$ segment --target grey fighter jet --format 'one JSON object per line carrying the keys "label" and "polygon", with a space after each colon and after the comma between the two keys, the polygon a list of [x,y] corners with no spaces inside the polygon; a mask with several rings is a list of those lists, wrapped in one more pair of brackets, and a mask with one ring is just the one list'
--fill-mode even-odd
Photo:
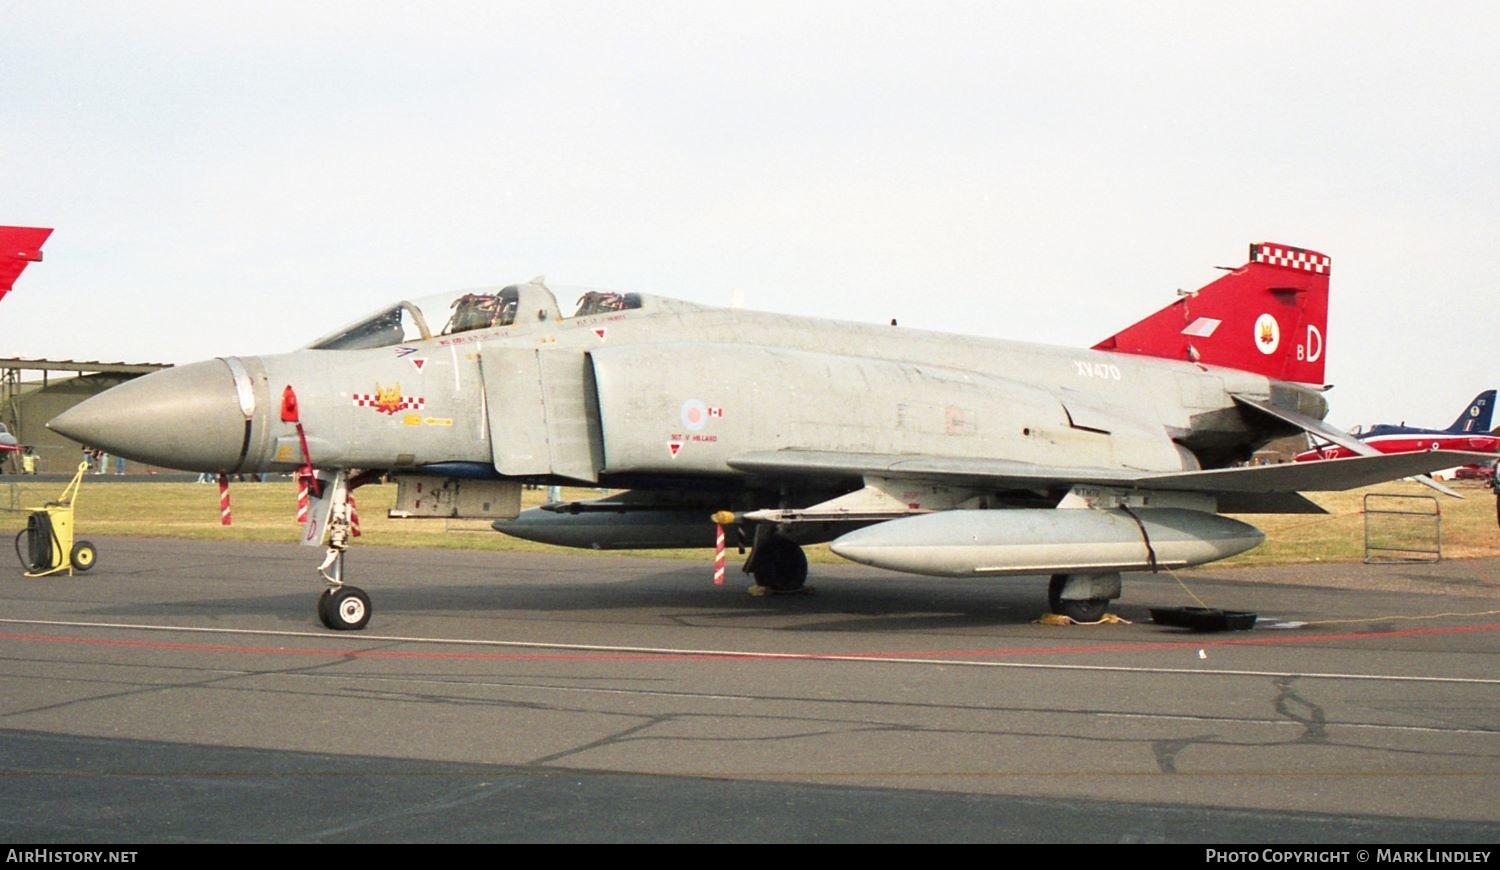
{"label": "grey fighter jet", "polygon": [[[289,354],[214,359],[148,374],[80,404],[49,423],[68,437],[144,463],[213,473],[296,472],[310,494],[303,541],[326,549],[318,617],[332,629],[362,629],[372,612],[366,594],[343,581],[351,492],[364,482],[390,475],[399,483],[395,516],[490,517],[501,532],[535,540],[590,548],[705,547],[715,543],[716,525],[750,546],[744,569],[769,590],[799,590],[808,576],[802,544],[829,541],[838,555],[870,566],[937,576],[1041,575],[1053,610],[1079,621],[1097,620],[1121,590],[1121,572],[1201,564],[1252,548],[1264,538],[1255,527],[1220,514],[1319,510],[1298,492],[1346,489],[1465,463],[1467,454],[1362,455],[1325,462],[1249,467],[1253,452],[1274,438],[1306,431],[1338,444],[1354,440],[1322,423],[1330,258],[1286,245],[1254,244],[1248,262],[1086,351],[713,307],[644,294],[574,290],[568,316],[542,279],[398,302]],[[525,483],[588,485],[619,494],[520,512],[520,490]]]}

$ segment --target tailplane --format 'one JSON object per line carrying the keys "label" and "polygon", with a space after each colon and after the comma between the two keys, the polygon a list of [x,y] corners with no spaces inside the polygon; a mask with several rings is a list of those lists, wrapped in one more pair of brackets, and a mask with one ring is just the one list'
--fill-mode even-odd
{"label": "tailplane", "polygon": [[23,270],[32,262],[37,262],[42,259],[41,246],[52,233],[52,229],[0,226],[0,300],[8,293]]}
{"label": "tailplane", "polygon": [[1331,258],[1317,252],[1274,243],[1251,243],[1249,262],[1094,346],[1096,350],[1135,354],[1228,367],[1283,380],[1319,385],[1323,384]]}
{"label": "tailplane", "polygon": [[1446,431],[1454,434],[1473,433],[1488,433],[1491,429],[1494,406],[1497,390],[1491,389],[1479,394]]}

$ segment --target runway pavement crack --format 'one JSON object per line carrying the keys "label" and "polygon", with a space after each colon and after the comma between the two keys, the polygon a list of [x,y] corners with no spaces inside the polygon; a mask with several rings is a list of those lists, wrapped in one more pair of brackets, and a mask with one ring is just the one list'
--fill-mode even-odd
{"label": "runway pavement crack", "polygon": [[569,749],[533,759],[531,763],[539,765],[551,764],[566,758],[584,753],[594,749],[630,741],[637,735],[644,731],[677,719],[677,716],[650,717],[642,722],[625,728],[616,733],[573,747]]}
{"label": "runway pavement crack", "polygon": [[1275,703],[1275,710],[1284,718],[1303,725],[1303,730],[1296,743],[1328,743],[1329,739],[1326,729],[1327,724],[1325,711],[1319,706],[1299,695],[1293,685],[1298,680],[1294,677],[1283,677],[1274,681],[1279,691]]}
{"label": "runway pavement crack", "polygon": [[1179,753],[1186,748],[1196,745],[1217,746],[1221,741],[1213,735],[1204,735],[1195,737],[1170,740],[1153,741],[1152,748],[1159,770],[1164,773],[1177,773],[1176,759]]}
{"label": "runway pavement crack", "polygon": [[389,822],[396,820],[413,820],[431,816],[435,820],[433,826],[434,830],[441,830],[446,813],[462,807],[492,798],[497,791],[513,790],[518,786],[513,782],[502,781],[477,783],[460,787],[440,796],[418,803],[406,803],[388,812],[367,814],[347,823],[324,828],[298,837],[299,842],[322,842],[360,831],[372,830],[380,834],[390,828]]}

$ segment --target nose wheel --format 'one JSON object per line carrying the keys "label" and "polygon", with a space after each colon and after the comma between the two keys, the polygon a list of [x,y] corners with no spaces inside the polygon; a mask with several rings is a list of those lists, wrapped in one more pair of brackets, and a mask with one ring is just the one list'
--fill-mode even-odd
{"label": "nose wheel", "polygon": [[363,590],[350,586],[338,586],[324,591],[318,599],[317,608],[319,619],[325,627],[336,630],[356,630],[363,629],[369,621],[372,609],[369,598]]}

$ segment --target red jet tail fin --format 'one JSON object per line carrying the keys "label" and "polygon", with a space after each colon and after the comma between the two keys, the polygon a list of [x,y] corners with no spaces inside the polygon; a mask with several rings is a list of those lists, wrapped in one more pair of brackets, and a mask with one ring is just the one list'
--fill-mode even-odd
{"label": "red jet tail fin", "polygon": [[1249,262],[1094,346],[1096,350],[1128,353],[1228,367],[1283,380],[1320,385],[1324,384],[1330,258],[1317,252],[1273,243],[1251,243]]}
{"label": "red jet tail fin", "polygon": [[41,246],[54,230],[39,228],[0,226],[0,300],[12,289],[16,280],[29,263],[42,261]]}

